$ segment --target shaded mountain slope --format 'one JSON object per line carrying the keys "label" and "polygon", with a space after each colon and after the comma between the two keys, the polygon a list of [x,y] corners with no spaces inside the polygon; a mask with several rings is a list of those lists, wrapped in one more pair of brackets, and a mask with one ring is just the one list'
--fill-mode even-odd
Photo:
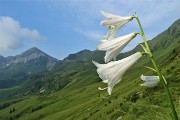
{"label": "shaded mountain slope", "polygon": [[7,88],[13,86],[18,85],[23,82],[27,80],[29,75],[39,72],[50,70],[60,61],[48,55],[37,48],[34,47],[26,51],[21,54],[16,56],[4,57],[0,56],[0,88]]}

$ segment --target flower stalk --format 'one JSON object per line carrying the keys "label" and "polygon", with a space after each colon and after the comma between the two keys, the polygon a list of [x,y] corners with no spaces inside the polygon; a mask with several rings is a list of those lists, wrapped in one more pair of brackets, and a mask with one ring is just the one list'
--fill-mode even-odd
{"label": "flower stalk", "polygon": [[[157,65],[155,61],[152,53],[147,42],[147,40],[143,29],[140,21],[137,14],[135,12],[135,15],[131,16],[124,17],[116,15],[111,14],[106,12],[102,12],[102,14],[107,18],[101,22],[102,27],[103,26],[108,26],[109,30],[107,34],[101,42],[103,42],[96,49],[106,51],[105,62],[106,64],[100,64],[94,61],[93,62],[97,68],[97,72],[99,76],[103,81],[103,82],[108,84],[108,87],[104,88],[100,88],[98,89],[103,90],[107,89],[110,96],[114,85],[120,82],[123,75],[142,55],[148,55],[154,67],[154,69],[149,67],[146,67],[156,72],[158,76],[143,76],[142,74],[141,79],[145,82],[140,86],[153,87],[157,85],[159,81],[162,83],[168,98],[173,115],[174,120],[178,120],[178,118],[172,98],[165,78],[162,74]],[[144,44],[140,44],[144,51],[145,52],[138,52],[128,57],[121,60],[115,61],[111,61],[111,60],[116,58],[116,57],[121,51],[137,34],[140,34],[144,42]],[[140,29],[140,33],[136,32],[133,33],[128,35],[116,38],[114,38],[114,36],[118,31],[121,27],[135,18],[138,23]]]}
{"label": "flower stalk", "polygon": [[146,51],[144,52],[148,52],[148,55],[155,69],[157,74],[159,77],[161,83],[162,83],[168,98],[172,111],[174,120],[178,120],[178,118],[174,105],[169,89],[165,79],[159,69],[156,63],[152,54],[148,45],[147,40],[145,36],[145,34],[140,21],[137,15],[137,14],[134,16],[133,16],[137,21],[140,28],[141,33],[140,34],[143,40],[144,40],[145,48],[144,47],[142,48]]}

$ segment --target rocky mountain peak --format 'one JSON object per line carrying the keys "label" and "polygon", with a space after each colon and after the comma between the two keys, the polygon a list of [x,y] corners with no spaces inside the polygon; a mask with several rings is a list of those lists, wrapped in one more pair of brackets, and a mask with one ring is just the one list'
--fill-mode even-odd
{"label": "rocky mountain peak", "polygon": [[[54,66],[59,60],[48,55],[39,49],[35,47],[34,47],[32,48],[31,48],[22,53],[22,54],[14,56],[6,57],[5,58],[0,56],[0,60],[2,61],[3,59],[3,62],[1,62],[0,68],[3,68],[13,64],[21,63],[25,64],[33,60],[33,61],[46,61],[47,63],[47,69],[52,69]],[[40,62],[38,63],[41,64]]]}
{"label": "rocky mountain peak", "polygon": [[[59,62],[59,60],[48,55],[39,49],[35,47],[29,49],[21,54],[14,56],[2,57],[0,55],[0,81],[2,81],[0,87],[4,88],[20,84],[21,83],[22,83],[28,79],[27,76],[31,74],[34,74],[38,72],[47,71],[53,69],[55,65]],[[9,82],[13,82],[12,84],[8,84]]]}
{"label": "rocky mountain peak", "polygon": [[31,48],[22,53],[23,54],[17,55],[20,56],[28,56],[32,54],[38,54],[45,55],[45,53],[39,49],[35,47],[34,47],[32,48]]}

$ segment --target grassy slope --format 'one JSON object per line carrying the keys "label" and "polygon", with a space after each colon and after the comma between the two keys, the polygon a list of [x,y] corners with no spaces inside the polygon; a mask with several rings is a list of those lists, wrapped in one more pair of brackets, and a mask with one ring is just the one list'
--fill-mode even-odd
{"label": "grassy slope", "polygon": [[[132,120],[136,119],[141,120],[150,120],[154,119],[163,120],[170,120],[171,118],[169,106],[166,99],[163,88],[159,83],[157,87],[151,88],[140,87],[139,84],[142,83],[139,77],[141,74],[148,75],[153,75],[154,73],[142,67],[142,64],[150,65],[150,63],[147,63],[147,59],[143,58],[128,71],[123,77],[122,81],[117,85],[115,87],[111,96],[108,95],[106,90],[104,91],[100,91],[97,89],[99,86],[104,87],[107,85],[99,82],[99,78],[95,72],[95,67],[90,68],[85,71],[81,71],[75,75],[71,76],[72,82],[66,85],[66,87],[62,89],[58,92],[48,95],[36,97],[30,97],[24,100],[18,100],[17,103],[11,105],[0,111],[0,119],[7,120],[11,119],[28,120],[37,120],[41,119],[46,120],[50,119],[55,120],[84,120],[88,119],[97,120],[97,119],[104,120],[113,120],[121,117],[125,120]],[[180,76],[179,72],[180,66],[180,53],[179,49],[180,37],[174,37],[171,42],[163,45],[156,48],[157,43],[150,42],[151,46],[155,47],[154,54],[163,74],[165,75],[170,86],[170,88],[173,98],[179,116],[180,118],[180,102],[179,104],[180,96],[180,87],[179,89],[180,81]],[[155,39],[165,39],[159,36]],[[10,113],[14,107],[16,111]],[[162,34],[167,34],[168,30]]]}

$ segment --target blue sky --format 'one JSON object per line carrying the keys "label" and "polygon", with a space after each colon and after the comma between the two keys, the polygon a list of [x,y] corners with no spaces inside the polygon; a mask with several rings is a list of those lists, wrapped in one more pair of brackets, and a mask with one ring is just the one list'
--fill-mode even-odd
{"label": "blue sky", "polygon": [[[165,30],[176,20],[180,17],[180,0],[146,0],[144,3],[144,0],[0,0],[0,54],[4,56],[16,55],[30,48],[35,46],[39,48],[48,54],[59,59],[62,59],[72,53],[76,53],[77,52],[84,49],[95,50],[97,45],[101,42],[98,41],[107,33],[107,28],[100,25],[100,21],[104,19],[104,18],[99,11],[104,11],[123,16],[128,16],[134,14],[134,12],[137,12],[144,28],[147,38],[151,39],[160,33]],[[135,20],[134,20],[127,24],[118,32],[118,36],[125,35],[130,33],[140,31]],[[135,47],[138,43],[142,42],[141,37],[136,37],[123,51],[127,51]]]}

